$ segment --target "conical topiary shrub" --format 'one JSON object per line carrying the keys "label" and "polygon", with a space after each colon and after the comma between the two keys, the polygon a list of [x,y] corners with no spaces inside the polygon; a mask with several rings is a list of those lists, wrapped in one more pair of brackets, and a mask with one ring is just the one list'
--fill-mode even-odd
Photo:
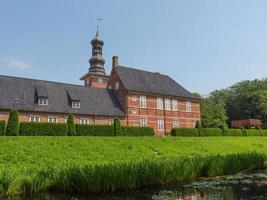
{"label": "conical topiary shrub", "polygon": [[8,122],[7,124],[6,131],[5,135],[10,136],[18,136],[19,134],[19,114],[17,110],[11,110],[9,116]]}
{"label": "conical topiary shrub", "polygon": [[68,116],[67,123],[67,135],[69,136],[73,136],[77,135],[76,129],[74,121],[74,117],[73,114],[69,114]]}
{"label": "conical topiary shrub", "polygon": [[123,135],[123,132],[119,118],[115,118],[114,121],[114,133],[115,137],[117,135]]}
{"label": "conical topiary shrub", "polygon": [[200,122],[198,121],[197,120],[195,127],[196,128],[198,129],[199,136],[204,136],[205,135],[204,132],[203,128]]}

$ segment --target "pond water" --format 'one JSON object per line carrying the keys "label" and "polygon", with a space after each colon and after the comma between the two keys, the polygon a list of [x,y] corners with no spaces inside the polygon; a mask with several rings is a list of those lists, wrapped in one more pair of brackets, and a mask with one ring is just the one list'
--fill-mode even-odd
{"label": "pond water", "polygon": [[14,197],[5,200],[242,200],[249,200],[247,199],[256,200],[267,200],[267,170],[263,171],[259,171],[252,174],[239,174],[232,176],[221,177],[209,179],[201,179],[185,185],[174,188],[163,188],[140,190],[133,192],[121,192],[114,194],[93,195],[57,194],[40,194],[33,197]]}

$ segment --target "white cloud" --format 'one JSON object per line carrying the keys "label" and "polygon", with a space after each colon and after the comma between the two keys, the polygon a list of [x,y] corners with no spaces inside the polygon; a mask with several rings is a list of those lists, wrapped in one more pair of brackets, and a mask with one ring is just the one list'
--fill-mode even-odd
{"label": "white cloud", "polygon": [[15,58],[10,58],[3,61],[3,62],[5,66],[9,68],[16,69],[20,70],[27,69],[31,68],[32,66],[25,62]]}

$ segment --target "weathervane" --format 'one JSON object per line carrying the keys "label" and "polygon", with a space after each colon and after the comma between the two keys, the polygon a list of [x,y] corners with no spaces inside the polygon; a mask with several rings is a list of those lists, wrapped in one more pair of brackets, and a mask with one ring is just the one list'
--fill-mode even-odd
{"label": "weathervane", "polygon": [[100,23],[102,20],[102,18],[98,17],[97,18],[97,30],[99,30]]}

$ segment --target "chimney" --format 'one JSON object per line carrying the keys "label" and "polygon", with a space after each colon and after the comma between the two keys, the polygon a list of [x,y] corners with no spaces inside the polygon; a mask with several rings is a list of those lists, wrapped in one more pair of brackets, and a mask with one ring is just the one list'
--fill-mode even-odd
{"label": "chimney", "polygon": [[113,56],[112,59],[112,68],[116,68],[115,67],[119,66],[118,56]]}

